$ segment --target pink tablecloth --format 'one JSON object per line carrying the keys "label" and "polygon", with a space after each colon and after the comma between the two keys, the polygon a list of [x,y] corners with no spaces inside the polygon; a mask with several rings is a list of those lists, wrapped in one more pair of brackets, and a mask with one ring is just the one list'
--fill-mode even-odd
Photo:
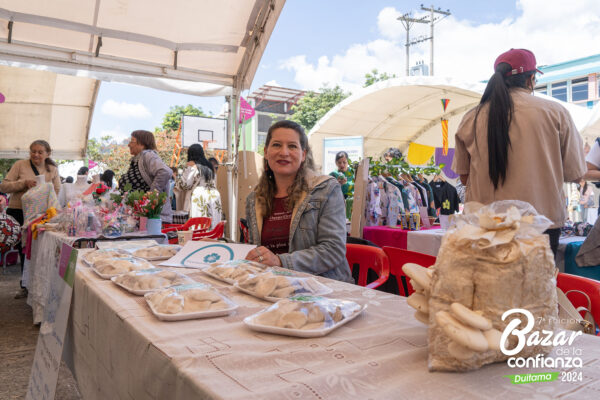
{"label": "pink tablecloth", "polygon": [[[365,226],[363,229],[363,238],[372,242],[381,247],[386,246],[390,246],[403,249],[407,249],[407,234],[411,231],[398,228],[393,228],[386,226]],[[428,229],[439,229],[439,226],[429,228],[422,228],[423,230]]]}

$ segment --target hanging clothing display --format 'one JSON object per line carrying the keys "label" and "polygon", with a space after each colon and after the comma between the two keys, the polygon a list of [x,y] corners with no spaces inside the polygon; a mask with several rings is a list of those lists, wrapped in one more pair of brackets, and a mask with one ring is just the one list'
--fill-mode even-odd
{"label": "hanging clothing display", "polygon": [[437,182],[432,182],[431,185],[434,193],[435,203],[436,208],[440,209],[440,214],[444,215],[448,215],[453,214],[459,211],[459,204],[460,202],[456,188],[447,182],[443,181],[439,181]]}

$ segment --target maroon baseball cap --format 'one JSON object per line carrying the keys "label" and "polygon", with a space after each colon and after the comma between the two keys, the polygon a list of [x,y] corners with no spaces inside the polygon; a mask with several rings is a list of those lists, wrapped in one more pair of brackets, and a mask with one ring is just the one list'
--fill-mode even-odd
{"label": "maroon baseball cap", "polygon": [[536,71],[542,74],[544,73],[536,68],[536,60],[535,56],[531,51],[524,49],[510,49],[510,50],[498,56],[494,64],[494,71],[500,62],[509,64],[513,69],[505,75],[509,76],[531,71]]}

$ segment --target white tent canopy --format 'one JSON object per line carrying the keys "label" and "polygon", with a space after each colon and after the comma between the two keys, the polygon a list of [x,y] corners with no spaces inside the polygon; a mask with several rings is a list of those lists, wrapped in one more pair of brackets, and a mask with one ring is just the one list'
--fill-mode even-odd
{"label": "white tent canopy", "polygon": [[[454,147],[454,136],[462,118],[467,111],[477,105],[485,88],[485,83],[471,83],[449,78],[420,76],[395,79],[379,82],[355,93],[331,109],[313,128],[309,133],[309,140],[316,163],[320,165],[323,159],[323,139],[334,137],[350,137],[363,136],[364,156],[378,156],[391,146],[405,151],[411,142],[437,147],[442,147],[442,136],[441,119],[447,119],[449,128],[448,137],[450,147]],[[558,101],[569,110],[578,129],[582,129],[590,119],[592,113],[588,109],[572,104],[561,102],[550,97],[535,94],[553,101]],[[450,99],[445,112],[440,99]]]}
{"label": "white tent canopy", "polygon": [[[194,95],[209,96],[232,95],[234,101],[242,90],[249,88],[265,48],[286,0],[206,0],[200,1],[178,0],[165,1],[159,0],[0,0],[0,65],[3,71],[14,71],[2,76],[0,91],[7,99],[0,107],[0,157],[26,157],[25,148],[34,138],[47,138],[55,151],[52,157],[75,159],[84,157],[97,88],[95,79],[128,83]],[[7,66],[20,67],[37,70],[17,72]],[[38,87],[27,84],[28,80],[39,82]]]}
{"label": "white tent canopy", "polygon": [[53,149],[52,157],[56,159],[80,159],[85,155],[88,133],[99,83],[93,79],[61,75],[50,72],[0,66],[0,90],[5,98],[5,102],[0,104],[0,158],[27,158],[29,154],[29,144],[35,140],[40,139],[48,141]]}
{"label": "white tent canopy", "polygon": [[596,138],[600,137],[600,102],[591,110],[591,116],[588,122],[581,131],[581,133],[585,141],[591,145]]}
{"label": "white tent canopy", "polygon": [[[414,142],[438,147],[442,145],[441,118],[449,119],[449,146],[454,147],[454,134],[465,112],[477,104],[485,87],[483,83],[469,83],[449,78],[425,76],[421,77],[408,77],[383,81],[363,89],[344,100],[325,115],[313,128],[309,134],[309,140],[316,163],[320,164],[322,157],[323,138],[363,136],[365,156],[375,156],[381,154],[386,148],[395,147],[405,151],[409,143]],[[445,112],[441,102],[442,98],[451,99]]]}
{"label": "white tent canopy", "polygon": [[[226,88],[246,89],[250,86],[259,62],[285,1],[281,0],[206,0],[200,1],[178,0],[62,0],[58,1],[36,0],[0,0],[0,58],[6,61],[45,65],[61,72],[75,70],[86,71],[87,76],[99,79],[133,83],[189,93],[194,91],[198,94],[221,95],[227,94]],[[189,89],[176,84],[175,80],[209,83],[217,86],[194,85]]]}

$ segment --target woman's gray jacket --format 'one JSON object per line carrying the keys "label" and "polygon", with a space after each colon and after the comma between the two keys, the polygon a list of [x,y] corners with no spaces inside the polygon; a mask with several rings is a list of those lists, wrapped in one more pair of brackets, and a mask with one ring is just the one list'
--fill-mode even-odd
{"label": "woman's gray jacket", "polygon": [[[304,272],[350,283],[354,283],[346,258],[346,229],[345,204],[339,183],[332,176],[312,176],[308,178],[309,188],[302,196],[293,209],[289,237],[289,253],[278,254],[284,268]],[[264,212],[261,207],[256,201],[254,190],[246,199],[246,216],[249,227],[250,244],[260,245]]]}
{"label": "woman's gray jacket", "polygon": [[[172,175],[172,171],[163,161],[155,150],[143,150],[140,154],[138,165],[140,173],[145,182],[150,186],[150,191],[155,189],[161,192],[169,193],[169,180]],[[165,223],[172,223],[172,212],[171,203],[168,198],[167,201],[164,205],[161,214],[161,220]]]}

